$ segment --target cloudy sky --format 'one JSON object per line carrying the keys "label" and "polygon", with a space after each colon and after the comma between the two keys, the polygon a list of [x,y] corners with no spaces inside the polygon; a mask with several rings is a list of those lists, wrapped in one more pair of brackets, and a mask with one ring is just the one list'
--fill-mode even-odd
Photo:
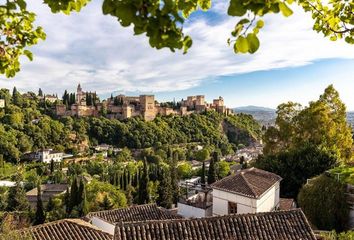
{"label": "cloudy sky", "polygon": [[318,97],[327,85],[334,84],[349,110],[354,110],[354,46],[341,41],[333,42],[312,31],[312,19],[292,5],[295,12],[289,19],[276,14],[265,18],[266,24],[260,35],[261,47],[255,55],[235,55],[226,42],[237,19],[226,16],[227,5],[225,1],[215,1],[212,9],[208,13],[198,12],[186,23],[185,30],[193,39],[194,45],[185,56],[181,52],[173,53],[166,49],[162,50],[151,49],[145,36],[133,36],[132,28],[122,28],[113,17],[101,14],[101,0],[94,0],[80,12],[68,16],[61,14],[52,14],[49,8],[37,1],[30,1],[29,8],[37,13],[37,24],[43,26],[47,34],[47,40],[32,48],[36,58],[31,63],[24,58],[22,70],[14,79],[6,79],[0,75],[0,87],[12,88],[14,86],[23,91],[37,91],[40,86],[47,93],[57,93],[61,95],[66,88],[73,92],[79,82],[86,91],[97,91],[102,97],[120,93],[131,94],[154,93],[160,101],[184,98],[186,95],[205,94],[209,100],[222,95],[229,107],[252,105],[272,107],[289,100],[305,104],[309,101]]}

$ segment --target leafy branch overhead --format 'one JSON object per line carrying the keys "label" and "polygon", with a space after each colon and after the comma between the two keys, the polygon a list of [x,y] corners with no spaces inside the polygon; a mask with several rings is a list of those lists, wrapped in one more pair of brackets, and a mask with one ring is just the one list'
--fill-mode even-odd
{"label": "leafy branch overhead", "polygon": [[[292,15],[291,4],[297,4],[306,12],[310,12],[314,21],[313,29],[334,41],[343,38],[348,44],[354,44],[354,0],[331,0],[324,3],[318,0],[230,0],[227,15],[241,18],[231,31],[231,37],[227,40],[228,44],[233,46],[235,53],[254,53],[259,49],[260,43],[258,35],[265,24],[262,18],[267,14],[280,13],[286,17]],[[172,51],[182,50],[185,54],[192,45],[192,40],[190,36],[184,34],[183,29],[184,21],[194,12],[198,10],[206,11],[211,8],[212,0],[104,0],[102,8],[104,14],[116,17],[121,26],[127,27],[132,25],[136,35],[146,34],[152,47],[157,49],[168,48]],[[19,57],[24,54],[32,61],[33,55],[27,48],[46,38],[41,27],[34,26],[35,14],[26,10],[26,0],[5,0],[0,6],[0,74],[4,74],[8,77],[13,77],[20,69]],[[48,5],[54,14],[62,12],[69,15],[72,11],[80,11],[91,0],[44,0],[44,4]]]}

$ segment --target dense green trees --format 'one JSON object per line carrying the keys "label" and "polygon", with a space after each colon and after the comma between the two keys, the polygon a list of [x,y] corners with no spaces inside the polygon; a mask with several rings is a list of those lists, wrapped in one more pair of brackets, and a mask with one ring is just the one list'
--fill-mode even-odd
{"label": "dense green trees", "polygon": [[281,182],[281,195],[289,197],[296,197],[302,185],[306,183],[307,179],[314,177],[335,166],[337,159],[335,155],[325,151],[314,145],[309,145],[298,149],[280,153],[275,155],[268,155],[260,157],[256,162],[254,166],[280,175],[283,179]]}
{"label": "dense green trees", "polygon": [[298,104],[290,102],[279,106],[277,112],[276,126],[268,128],[265,134],[264,139],[265,144],[264,151],[266,155],[271,154],[275,154],[300,148],[306,145],[314,145],[324,150],[335,154],[339,161],[345,163],[351,160],[352,154],[352,147],[353,141],[350,127],[346,120],[346,108],[340,99],[338,93],[331,84],[320,97],[319,100],[310,103],[308,107],[302,107]]}
{"label": "dense green trees", "polygon": [[281,190],[283,195],[295,197],[301,187],[307,180],[333,167],[337,164],[344,164],[352,161],[352,147],[353,141],[351,132],[351,128],[346,121],[346,109],[344,104],[340,100],[338,92],[330,85],[320,97],[319,100],[310,103],[308,107],[302,107],[298,104],[290,102],[279,106],[277,112],[276,125],[267,129],[264,136],[264,156],[259,158],[255,165],[260,168],[276,173],[283,177],[282,186]]}
{"label": "dense green trees", "polygon": [[[75,153],[79,144],[88,140],[91,145],[103,143],[109,144],[124,148],[124,150],[116,155],[117,161],[123,161],[131,159],[131,154],[128,148],[138,148],[161,147],[165,145],[194,143],[211,147],[196,152],[195,156],[188,156],[189,158],[194,157],[202,161],[209,157],[209,152],[217,148],[221,150],[224,155],[234,151],[240,143],[246,145],[252,143],[255,138],[259,138],[259,132],[260,126],[248,115],[224,116],[215,112],[211,112],[200,114],[193,114],[189,116],[158,117],[153,121],[147,122],[140,118],[132,118],[124,121],[112,120],[103,117],[95,118],[77,118],[67,117],[56,120],[49,109],[44,109],[36,95],[30,97],[21,95],[15,88],[13,94],[22,100],[16,100],[5,89],[1,89],[0,96],[10,99],[5,108],[0,115],[0,149],[6,161],[17,162],[24,152],[33,151],[43,148],[51,148],[61,151],[70,151]],[[238,133],[236,139],[220,129],[224,122],[228,122],[228,130],[232,129]],[[186,160],[185,152],[178,151],[179,160]]]}
{"label": "dense green trees", "polygon": [[348,220],[349,209],[347,204],[346,189],[345,185],[334,178],[323,174],[309,181],[300,191],[298,199],[299,204],[312,224],[314,224],[318,229],[325,230],[334,230],[340,231],[344,229]]}

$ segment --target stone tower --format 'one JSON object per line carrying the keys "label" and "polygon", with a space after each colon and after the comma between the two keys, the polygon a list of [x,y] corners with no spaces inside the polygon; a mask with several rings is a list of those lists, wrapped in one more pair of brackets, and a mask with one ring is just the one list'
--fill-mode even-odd
{"label": "stone tower", "polygon": [[83,98],[84,94],[81,87],[80,83],[79,82],[77,89],[76,103],[79,104],[81,104],[81,102]]}
{"label": "stone tower", "polygon": [[155,102],[154,95],[140,95],[139,99],[140,101],[140,109],[141,113],[144,118],[144,119],[149,121],[154,119],[156,116]]}

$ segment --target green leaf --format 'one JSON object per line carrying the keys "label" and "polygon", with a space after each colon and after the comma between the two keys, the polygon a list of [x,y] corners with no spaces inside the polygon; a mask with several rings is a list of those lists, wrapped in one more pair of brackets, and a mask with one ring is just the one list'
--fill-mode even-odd
{"label": "green leaf", "polygon": [[256,27],[260,29],[263,28],[264,24],[264,21],[261,19],[257,21]]}
{"label": "green leaf", "polygon": [[31,52],[28,50],[24,50],[23,54],[28,57],[29,60],[32,61],[33,61],[33,56],[32,52]]}
{"label": "green leaf", "polygon": [[25,1],[23,0],[17,0],[17,4],[18,4],[21,10],[25,10],[27,5]]}
{"label": "green leaf", "polygon": [[259,48],[260,44],[258,37],[253,33],[249,33],[246,38],[248,42],[248,52],[252,54],[256,52]]}
{"label": "green leaf", "polygon": [[242,53],[247,53],[249,51],[249,47],[248,40],[245,38],[241,36],[236,40],[236,44],[235,44],[238,51]]}
{"label": "green leaf", "polygon": [[279,8],[282,13],[285,17],[287,17],[293,14],[293,12],[285,3],[281,2],[279,4]]}
{"label": "green leaf", "polygon": [[230,3],[230,5],[228,9],[228,15],[233,16],[244,16],[242,15],[246,14],[247,10],[243,5],[241,1],[239,0],[231,0]]}

